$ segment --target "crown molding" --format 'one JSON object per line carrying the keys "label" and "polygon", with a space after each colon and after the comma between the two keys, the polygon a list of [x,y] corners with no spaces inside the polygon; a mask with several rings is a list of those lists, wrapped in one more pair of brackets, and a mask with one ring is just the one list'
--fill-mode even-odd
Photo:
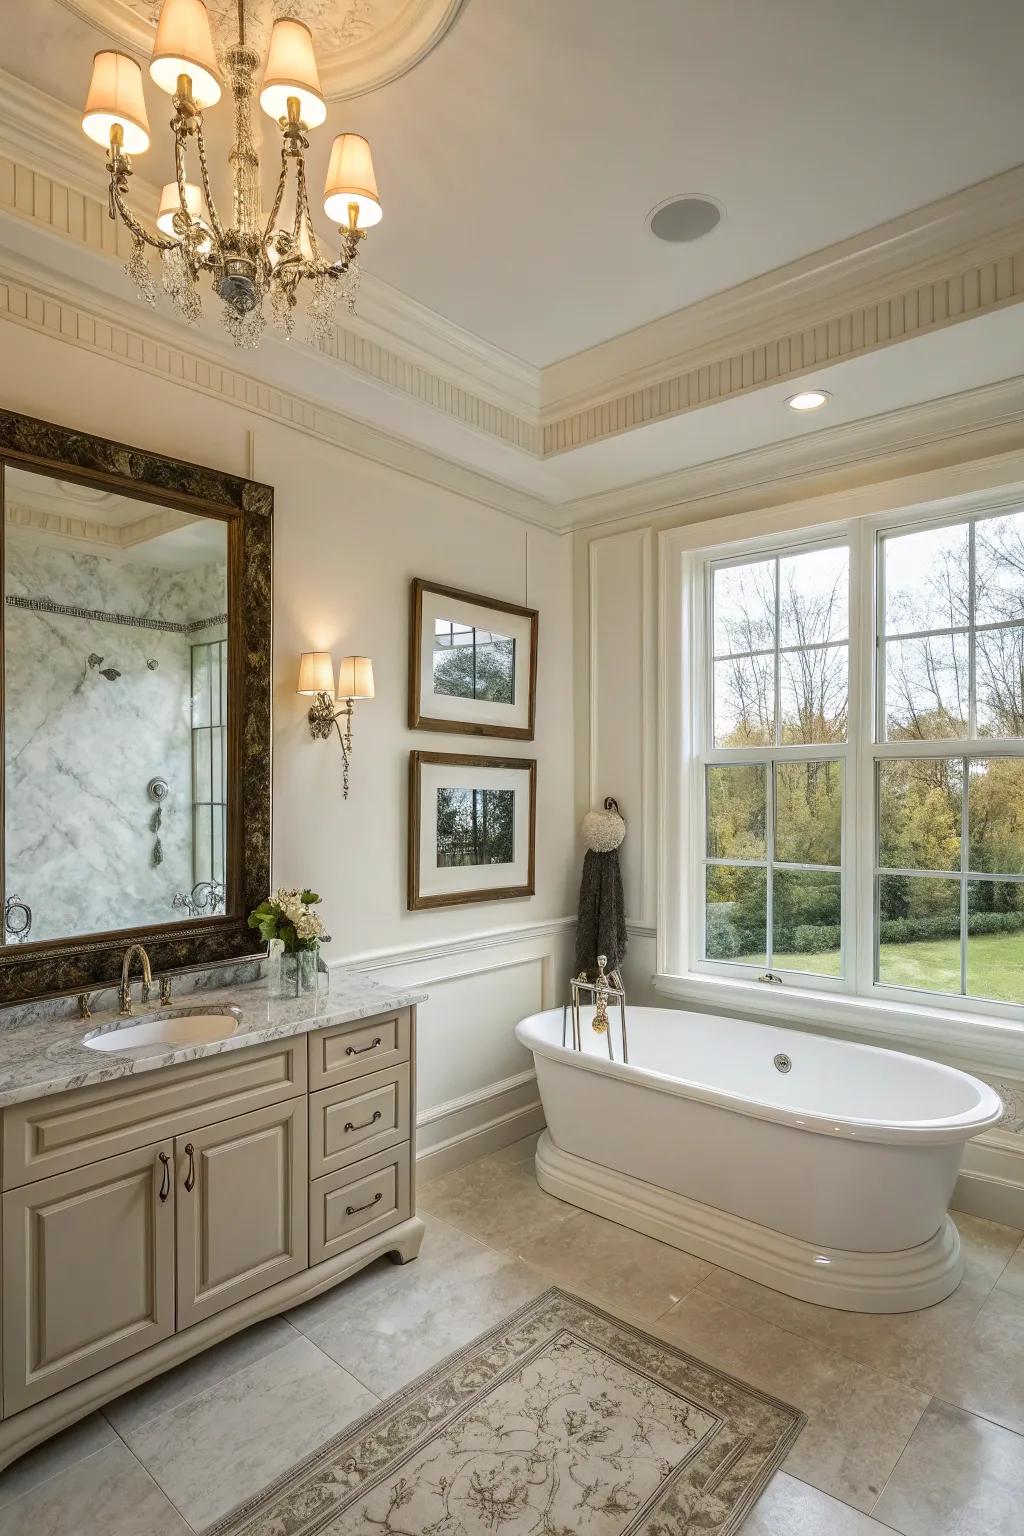
{"label": "crown molding", "polygon": [[204,347],[202,337],[190,337],[191,345],[184,344],[181,329],[147,313],[144,327],[126,323],[123,311],[108,310],[92,296],[27,273],[6,255],[0,256],[0,322],[13,323],[187,389],[219,400],[437,486],[537,527],[551,528],[547,504],[528,493],[324,405],[321,401],[278,387],[238,367],[229,366],[213,347]]}
{"label": "crown molding", "polygon": [[[942,401],[814,434],[615,491],[567,500],[542,461],[780,382],[1018,302],[1024,297],[1024,165],[543,370],[532,368],[366,273],[357,316],[347,317],[318,352],[297,339],[260,369],[231,367],[213,330],[190,332],[174,318],[132,316],[94,296],[114,284],[132,243],[122,226],[108,219],[104,158],[82,135],[77,112],[0,69],[6,111],[0,123],[0,215],[18,221],[19,236],[3,259],[12,278],[27,292],[48,293],[53,270],[59,302],[146,346],[158,338],[191,374],[238,380],[243,397],[289,402],[295,420],[339,442],[358,437],[366,453],[438,483],[477,485],[466,494],[534,524],[566,530],[643,514],[716,494],[726,477],[743,486],[807,462],[809,473],[832,470],[909,433],[904,451],[922,444],[931,419],[939,437],[973,430],[962,416],[997,400],[982,389],[945,406]],[[386,408],[370,400],[364,424],[336,409],[363,410],[339,369],[395,398]],[[133,187],[141,214],[153,216],[158,190],[136,176]],[[446,416],[445,448],[431,453],[431,412]],[[68,276],[75,249],[89,253],[96,288],[87,288],[88,262]],[[39,267],[18,263],[38,234],[42,255]],[[404,420],[415,422],[421,445],[403,440]],[[565,384],[583,381],[588,388],[559,394]],[[465,467],[442,455],[446,451],[463,456]],[[372,425],[384,414],[392,430]]]}
{"label": "crown molding", "polygon": [[5,511],[6,526],[13,530],[28,530],[60,541],[125,550],[189,525],[191,517],[168,508],[159,508],[127,524],[112,524],[64,512],[49,510],[43,506],[22,504],[8,500]]}
{"label": "crown molding", "polygon": [[563,534],[654,520],[689,521],[738,511],[754,497],[759,505],[823,494],[846,495],[850,477],[870,465],[870,482],[941,470],[947,494],[957,474],[971,478],[973,463],[983,460],[1006,483],[1024,478],[1024,376],[707,462],[640,484],[558,504],[529,494],[322,405],[319,401],[276,387],[233,367],[197,342],[185,348],[179,330],[148,317],[145,329],[125,325],[122,313],[51,284],[44,287],[5,261],[0,264],[0,322],[13,323],[281,424],[548,531]]}
{"label": "crown molding", "polygon": [[592,407],[685,374],[697,366],[729,358],[767,340],[827,324],[850,310],[882,297],[893,297],[912,287],[1018,249],[1024,236],[1024,163],[852,237],[819,250],[544,368],[541,419],[547,427]]}
{"label": "crown molding", "polygon": [[596,529],[660,518],[688,521],[700,514],[710,518],[735,508],[724,504],[757,493],[773,499],[788,488],[804,485],[803,496],[818,494],[806,489],[807,483],[824,478],[837,486],[842,473],[872,464],[874,480],[932,467],[905,463],[912,456],[929,458],[936,467],[950,461],[1006,455],[1008,478],[1018,480],[1024,441],[1024,374],[1018,377],[933,400],[713,460],[625,488],[574,499],[550,509],[551,526],[562,532]]}
{"label": "crown molding", "polygon": [[557,418],[543,427],[543,455],[549,457],[792,379],[820,374],[830,366],[997,310],[1024,299],[1024,224],[1023,220],[969,250],[923,261],[903,274],[905,286],[858,301],[843,295],[841,311],[817,318],[807,310],[799,320],[794,310],[793,328],[764,339],[746,339],[722,356],[713,348],[687,369]]}

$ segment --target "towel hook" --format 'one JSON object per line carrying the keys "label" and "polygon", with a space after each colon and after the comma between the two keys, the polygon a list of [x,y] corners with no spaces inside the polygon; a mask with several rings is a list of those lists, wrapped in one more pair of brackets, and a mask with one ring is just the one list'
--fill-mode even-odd
{"label": "towel hook", "polygon": [[607,811],[614,811],[617,815],[621,815],[618,803],[614,797],[606,796],[604,802],[604,809]]}

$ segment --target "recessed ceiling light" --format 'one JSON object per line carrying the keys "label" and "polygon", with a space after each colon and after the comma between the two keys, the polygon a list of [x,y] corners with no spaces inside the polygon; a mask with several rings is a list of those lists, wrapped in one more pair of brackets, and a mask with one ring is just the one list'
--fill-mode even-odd
{"label": "recessed ceiling light", "polygon": [[656,206],[648,216],[648,223],[653,234],[661,240],[671,243],[687,243],[700,239],[716,228],[721,221],[724,213],[723,207],[713,199],[704,195],[677,195]]}
{"label": "recessed ceiling light", "polygon": [[817,389],[813,389],[799,392],[787,398],[785,404],[791,409],[798,412],[813,411],[826,405],[832,397],[829,392]]}

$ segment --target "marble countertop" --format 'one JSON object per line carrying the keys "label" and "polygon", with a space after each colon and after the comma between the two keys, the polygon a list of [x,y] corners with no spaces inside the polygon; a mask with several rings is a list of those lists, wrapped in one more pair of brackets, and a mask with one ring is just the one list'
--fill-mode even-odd
{"label": "marble countertop", "polygon": [[[427,994],[387,988],[362,975],[332,975],[329,990],[295,999],[271,998],[266,980],[250,981],[173,998],[167,1011],[158,1004],[136,1005],[134,1020],[121,1020],[114,1010],[96,1011],[88,1021],[74,1016],[32,1018],[12,1010],[9,1023],[0,1009],[0,1107],[226,1052],[422,1003]],[[242,1013],[236,1032],[226,1039],[186,1046],[150,1045],[121,1052],[91,1049],[82,1043],[86,1033],[107,1030],[180,1007],[207,1012],[229,1005]]]}

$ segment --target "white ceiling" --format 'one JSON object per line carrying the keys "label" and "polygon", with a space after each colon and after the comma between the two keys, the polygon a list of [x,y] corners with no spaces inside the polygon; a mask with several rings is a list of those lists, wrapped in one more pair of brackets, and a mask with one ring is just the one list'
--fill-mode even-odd
{"label": "white ceiling", "polygon": [[[311,183],[318,185],[332,133],[346,127],[365,133],[373,144],[386,218],[367,242],[365,264],[380,277],[447,318],[536,366],[550,363],[1012,166],[1024,158],[1019,62],[1024,55],[1024,5],[1014,0],[714,0],[469,0],[450,33],[417,68],[385,88],[334,106],[311,151]],[[5,1],[5,67],[77,107],[86,91],[92,52],[107,40],[56,0]],[[648,234],[645,219],[652,206],[681,191],[711,193],[728,211],[719,231],[692,247],[663,245]],[[171,176],[170,136],[156,131],[167,115],[166,99],[149,91],[155,146],[138,167],[154,183]]]}

